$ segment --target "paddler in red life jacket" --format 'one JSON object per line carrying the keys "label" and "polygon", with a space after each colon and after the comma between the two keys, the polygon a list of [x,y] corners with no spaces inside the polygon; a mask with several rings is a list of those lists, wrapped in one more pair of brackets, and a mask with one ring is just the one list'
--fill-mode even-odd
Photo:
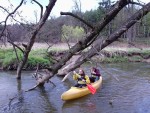
{"label": "paddler in red life jacket", "polygon": [[99,79],[101,75],[99,69],[98,69],[94,67],[92,67],[91,71],[91,75],[90,80],[91,82],[95,82],[95,81],[99,80]]}
{"label": "paddler in red life jacket", "polygon": [[73,74],[74,72],[73,79],[76,80],[77,80],[77,84],[74,86],[77,87],[81,88],[87,86],[86,84],[89,84],[90,82],[89,78],[86,74],[85,76],[85,72],[81,69],[80,68],[78,73],[77,74],[74,70]]}

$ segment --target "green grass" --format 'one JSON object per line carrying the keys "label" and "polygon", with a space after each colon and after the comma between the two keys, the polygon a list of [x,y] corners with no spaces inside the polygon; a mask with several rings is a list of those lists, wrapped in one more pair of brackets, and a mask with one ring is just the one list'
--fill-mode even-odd
{"label": "green grass", "polygon": [[[116,62],[128,62],[129,57],[127,56],[121,56],[122,52],[129,53],[137,52],[143,54],[141,55],[146,56],[150,55],[150,46],[149,48],[145,48],[142,50],[141,50],[137,48],[117,47],[113,46],[115,47],[108,47],[101,51],[107,51],[112,56],[110,56],[111,58],[106,57],[101,59],[96,59],[99,60],[101,62],[109,62],[107,63]],[[53,61],[48,55],[46,52],[46,49],[34,49],[30,52],[28,60],[25,66],[27,68],[34,68],[38,64],[42,67],[46,67],[50,65]],[[6,49],[0,49],[0,66],[4,67],[8,67],[10,65],[16,65],[17,67],[17,61],[15,53],[13,49],[9,49],[5,48]],[[67,50],[69,49],[65,47],[67,46],[63,44],[59,44],[61,45],[54,46],[49,49],[49,51],[60,52]],[[19,58],[20,61],[22,58],[22,53],[18,50],[17,50]],[[141,60],[141,57],[135,56],[130,59],[137,60]],[[118,53],[119,51],[119,55]]]}
{"label": "green grass", "polygon": [[[45,51],[46,50],[41,49],[39,50],[32,50],[29,55],[28,60],[25,66],[25,68],[31,68],[31,69],[37,66],[37,64],[39,64],[41,68],[42,67],[46,67],[50,65],[52,61],[53,60],[49,57],[47,55]],[[9,50],[0,50],[0,63],[2,66],[2,67],[6,68],[10,66],[10,65],[14,65],[17,66],[18,64],[18,60],[17,60],[15,52],[11,49],[7,49]],[[22,53],[18,50],[17,49],[19,60],[23,59],[22,58]]]}
{"label": "green grass", "polygon": [[104,58],[101,62],[108,63],[113,63],[124,62],[128,62],[128,58],[127,57],[115,56],[114,57],[108,58],[109,57]]}

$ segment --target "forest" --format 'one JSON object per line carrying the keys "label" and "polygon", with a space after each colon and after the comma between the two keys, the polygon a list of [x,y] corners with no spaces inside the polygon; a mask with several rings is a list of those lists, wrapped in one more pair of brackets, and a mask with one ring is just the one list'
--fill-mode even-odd
{"label": "forest", "polygon": [[[81,11],[79,5],[77,1],[74,3],[76,8],[71,10],[73,11],[69,13],[71,13],[80,17],[90,24],[87,24],[87,25],[83,23],[79,20],[65,14],[61,13],[61,16],[57,17],[53,17],[51,16],[45,23],[42,28],[39,32],[36,39],[36,42],[40,42],[44,43],[48,42],[49,43],[59,43],[66,42],[66,40],[70,42],[76,42],[79,40],[90,30],[89,27],[91,27],[97,23],[104,17],[106,13],[110,11],[114,4],[115,3],[110,0],[105,0],[102,2],[99,2],[99,6],[96,10],[92,9],[90,11],[82,12]],[[1,37],[2,42],[8,42],[6,41],[17,42],[27,42],[29,38],[24,38],[25,34],[32,30],[36,23],[27,22],[25,23],[16,21],[15,23],[11,24],[7,24],[7,29],[3,30],[5,26],[1,23],[0,30],[3,31],[6,36]],[[150,23],[150,15],[149,13],[141,19],[133,26],[121,36],[124,39],[129,42],[133,42],[141,39],[141,40],[149,37],[150,35],[150,27],[149,29]],[[100,34],[102,36],[108,37],[106,36],[108,36],[121,26],[121,24],[120,23],[126,20],[133,14],[139,10],[143,5],[139,3],[138,5],[136,4],[132,4],[128,5],[121,10],[105,28]],[[105,3],[104,1],[108,1],[106,2]]]}

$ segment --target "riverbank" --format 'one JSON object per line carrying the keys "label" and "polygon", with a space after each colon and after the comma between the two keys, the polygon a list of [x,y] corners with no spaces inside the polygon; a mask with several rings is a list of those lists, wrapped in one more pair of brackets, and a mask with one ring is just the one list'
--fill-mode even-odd
{"label": "riverbank", "polygon": [[[132,46],[126,43],[118,43],[116,42],[107,47],[100,52],[94,57],[92,58],[97,61],[96,62],[106,63],[129,62],[146,62],[150,63],[150,46],[147,44],[140,44],[136,43],[136,45]],[[65,52],[65,51],[69,49],[68,45],[64,43],[54,44],[49,45],[44,43],[35,43],[31,52],[29,56],[28,62],[26,64],[24,68],[24,70],[35,70],[37,66],[37,64],[39,64],[39,68],[45,68],[54,63],[59,59],[61,58],[61,57]],[[16,70],[17,68],[18,62],[21,60],[22,54],[19,50],[17,50],[18,54],[18,58],[17,59],[16,54],[12,46],[7,44],[6,46],[2,46],[0,50],[0,69],[5,70]],[[73,43],[69,45],[72,46],[73,44]]]}
{"label": "riverbank", "polygon": [[135,44],[121,43],[116,42],[111,45],[107,47],[103,50],[101,52],[104,57],[104,58],[101,59],[102,62],[146,62],[150,63],[150,44],[148,43],[138,43],[138,42]]}

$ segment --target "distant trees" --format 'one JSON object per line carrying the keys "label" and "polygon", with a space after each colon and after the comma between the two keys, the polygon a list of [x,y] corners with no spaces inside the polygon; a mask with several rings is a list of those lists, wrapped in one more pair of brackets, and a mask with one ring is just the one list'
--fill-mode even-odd
{"label": "distant trees", "polygon": [[24,39],[25,34],[29,31],[28,30],[25,26],[24,28],[23,26],[16,23],[17,24],[9,25],[7,27],[9,37],[9,41],[10,40],[14,42],[17,41],[15,42],[27,41],[25,40]]}
{"label": "distant trees", "polygon": [[37,37],[38,37],[36,40],[36,41],[41,42],[45,42],[54,43],[61,42],[61,33],[62,27],[64,23],[63,18],[59,17],[61,18],[52,18],[46,21],[46,23],[39,32]]}
{"label": "distant trees", "polygon": [[[36,41],[41,42],[48,42],[55,43],[60,42],[65,39],[64,34],[66,32],[68,37],[65,38],[70,38],[70,41],[77,41],[73,39],[71,39],[71,37],[75,37],[73,35],[71,31],[69,35],[69,31],[64,31],[65,27],[67,26],[71,28],[77,28],[77,26],[84,29],[83,33],[80,35],[80,33],[82,32],[76,34],[79,34],[77,37],[78,37],[78,39],[85,33],[89,32],[89,28],[84,24],[71,17],[66,16],[62,16],[58,17],[52,17],[48,20],[47,20],[45,25],[42,28],[38,34]],[[107,12],[113,7],[114,3],[113,1],[109,0],[103,0],[99,3],[99,7],[97,9],[84,12],[81,12],[80,5],[77,4],[78,2],[74,2],[77,3],[75,4],[76,8],[74,8],[73,13],[74,13],[81,17],[92,25],[96,25],[97,22],[102,19]],[[150,35],[150,14],[148,14],[142,19],[138,22],[132,27],[123,35],[122,36],[128,40],[126,41],[131,41],[129,42],[136,40],[137,36],[138,38],[143,37],[149,37]],[[105,27],[101,33],[101,35],[107,36],[109,35],[119,27],[121,23],[127,19],[131,15],[139,9],[139,5],[138,7],[132,4],[133,5],[128,5],[122,9],[112,21]],[[23,41],[25,42],[29,39],[25,38],[24,39],[25,34],[29,31],[31,31],[34,26],[33,24],[25,24],[16,23],[18,24],[7,25],[7,29],[5,31],[8,37],[8,32],[10,40],[15,41]],[[3,25],[1,25],[0,30],[1,32],[3,29]],[[75,31],[78,32],[77,29]],[[74,31],[73,31],[75,35],[76,33],[74,32]]]}
{"label": "distant trees", "polygon": [[83,18],[93,24],[97,23],[101,18],[102,20],[102,16],[103,17],[105,13],[103,9],[98,8],[98,9],[87,11],[84,13],[83,14]]}
{"label": "distant trees", "polygon": [[[143,7],[143,5],[138,2],[137,3],[132,0],[130,0],[134,3],[133,4],[129,4],[123,8],[111,22],[107,25],[105,30],[103,34],[103,35],[108,36],[114,31],[122,24],[119,23],[121,23],[127,19],[137,11],[141,8],[139,7]],[[132,42],[136,40],[137,38],[141,38],[150,37],[149,33],[148,32],[150,28],[149,23],[149,19],[148,19],[150,14],[147,14],[145,17],[140,20],[133,26],[127,31],[122,35],[128,42]],[[99,9],[101,9],[106,13],[111,10],[114,5],[114,1],[112,0],[101,0],[103,1],[99,2]]]}
{"label": "distant trees", "polygon": [[82,38],[83,36],[84,38],[85,33],[83,28],[78,26],[72,27],[74,26],[69,26],[63,25],[62,28],[62,42],[67,42],[65,41],[72,42],[76,42]]}

